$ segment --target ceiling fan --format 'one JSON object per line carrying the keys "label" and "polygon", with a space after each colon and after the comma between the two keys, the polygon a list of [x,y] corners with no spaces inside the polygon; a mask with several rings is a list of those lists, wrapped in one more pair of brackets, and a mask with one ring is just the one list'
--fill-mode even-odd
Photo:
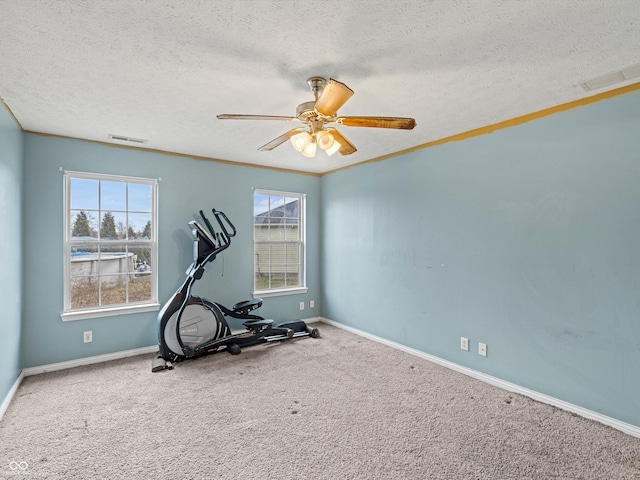
{"label": "ceiling fan", "polygon": [[346,126],[385,128],[411,130],[416,126],[415,118],[395,117],[355,116],[338,116],[337,111],[354,93],[348,86],[331,78],[328,83],[324,77],[312,76],[307,81],[315,97],[314,101],[305,102],[297,106],[296,116],[245,115],[239,114],[223,114],[217,115],[217,119],[252,120],[272,120],[297,121],[306,125],[294,128],[259,148],[260,151],[270,151],[290,139],[293,147],[307,157],[315,156],[317,146],[329,155],[338,152],[343,155],[348,155],[356,152],[356,147],[335,128],[327,125],[335,124]]}

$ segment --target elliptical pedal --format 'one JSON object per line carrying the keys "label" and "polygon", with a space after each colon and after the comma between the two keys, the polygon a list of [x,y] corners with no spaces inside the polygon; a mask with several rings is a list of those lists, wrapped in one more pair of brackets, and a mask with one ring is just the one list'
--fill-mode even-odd
{"label": "elliptical pedal", "polygon": [[273,323],[273,319],[251,319],[253,320],[248,320],[242,323],[244,326],[253,333],[258,333],[271,327]]}

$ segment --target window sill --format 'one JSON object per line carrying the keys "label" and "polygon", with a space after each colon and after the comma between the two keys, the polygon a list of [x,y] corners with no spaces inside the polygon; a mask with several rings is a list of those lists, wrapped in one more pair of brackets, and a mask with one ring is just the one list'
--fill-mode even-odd
{"label": "window sill", "polygon": [[70,321],[81,320],[104,317],[114,316],[126,314],[138,313],[156,311],[160,309],[160,306],[157,302],[152,304],[134,305],[102,309],[82,310],[67,312],[60,315],[63,322]]}
{"label": "window sill", "polygon": [[264,297],[270,297],[287,295],[296,294],[300,294],[307,293],[308,289],[307,287],[299,287],[293,288],[274,290],[258,291],[253,292],[253,298]]}

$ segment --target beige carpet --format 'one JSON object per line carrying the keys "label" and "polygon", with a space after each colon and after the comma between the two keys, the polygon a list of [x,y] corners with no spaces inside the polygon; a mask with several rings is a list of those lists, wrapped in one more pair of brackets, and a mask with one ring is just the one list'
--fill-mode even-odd
{"label": "beige carpet", "polygon": [[250,347],[237,357],[223,353],[179,364],[174,370],[151,374],[152,354],[25,378],[0,425],[0,478],[97,479],[462,479],[640,479],[640,439],[527,398],[504,391],[426,361],[323,324],[320,339],[305,338],[274,345]]}

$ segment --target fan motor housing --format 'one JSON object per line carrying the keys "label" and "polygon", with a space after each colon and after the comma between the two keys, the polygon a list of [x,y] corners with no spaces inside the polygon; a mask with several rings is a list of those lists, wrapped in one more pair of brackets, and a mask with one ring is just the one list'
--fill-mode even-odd
{"label": "fan motor housing", "polygon": [[296,115],[298,119],[304,122],[308,121],[311,118],[316,116],[316,112],[315,112],[314,108],[316,101],[312,101],[308,102],[301,103],[296,110]]}

